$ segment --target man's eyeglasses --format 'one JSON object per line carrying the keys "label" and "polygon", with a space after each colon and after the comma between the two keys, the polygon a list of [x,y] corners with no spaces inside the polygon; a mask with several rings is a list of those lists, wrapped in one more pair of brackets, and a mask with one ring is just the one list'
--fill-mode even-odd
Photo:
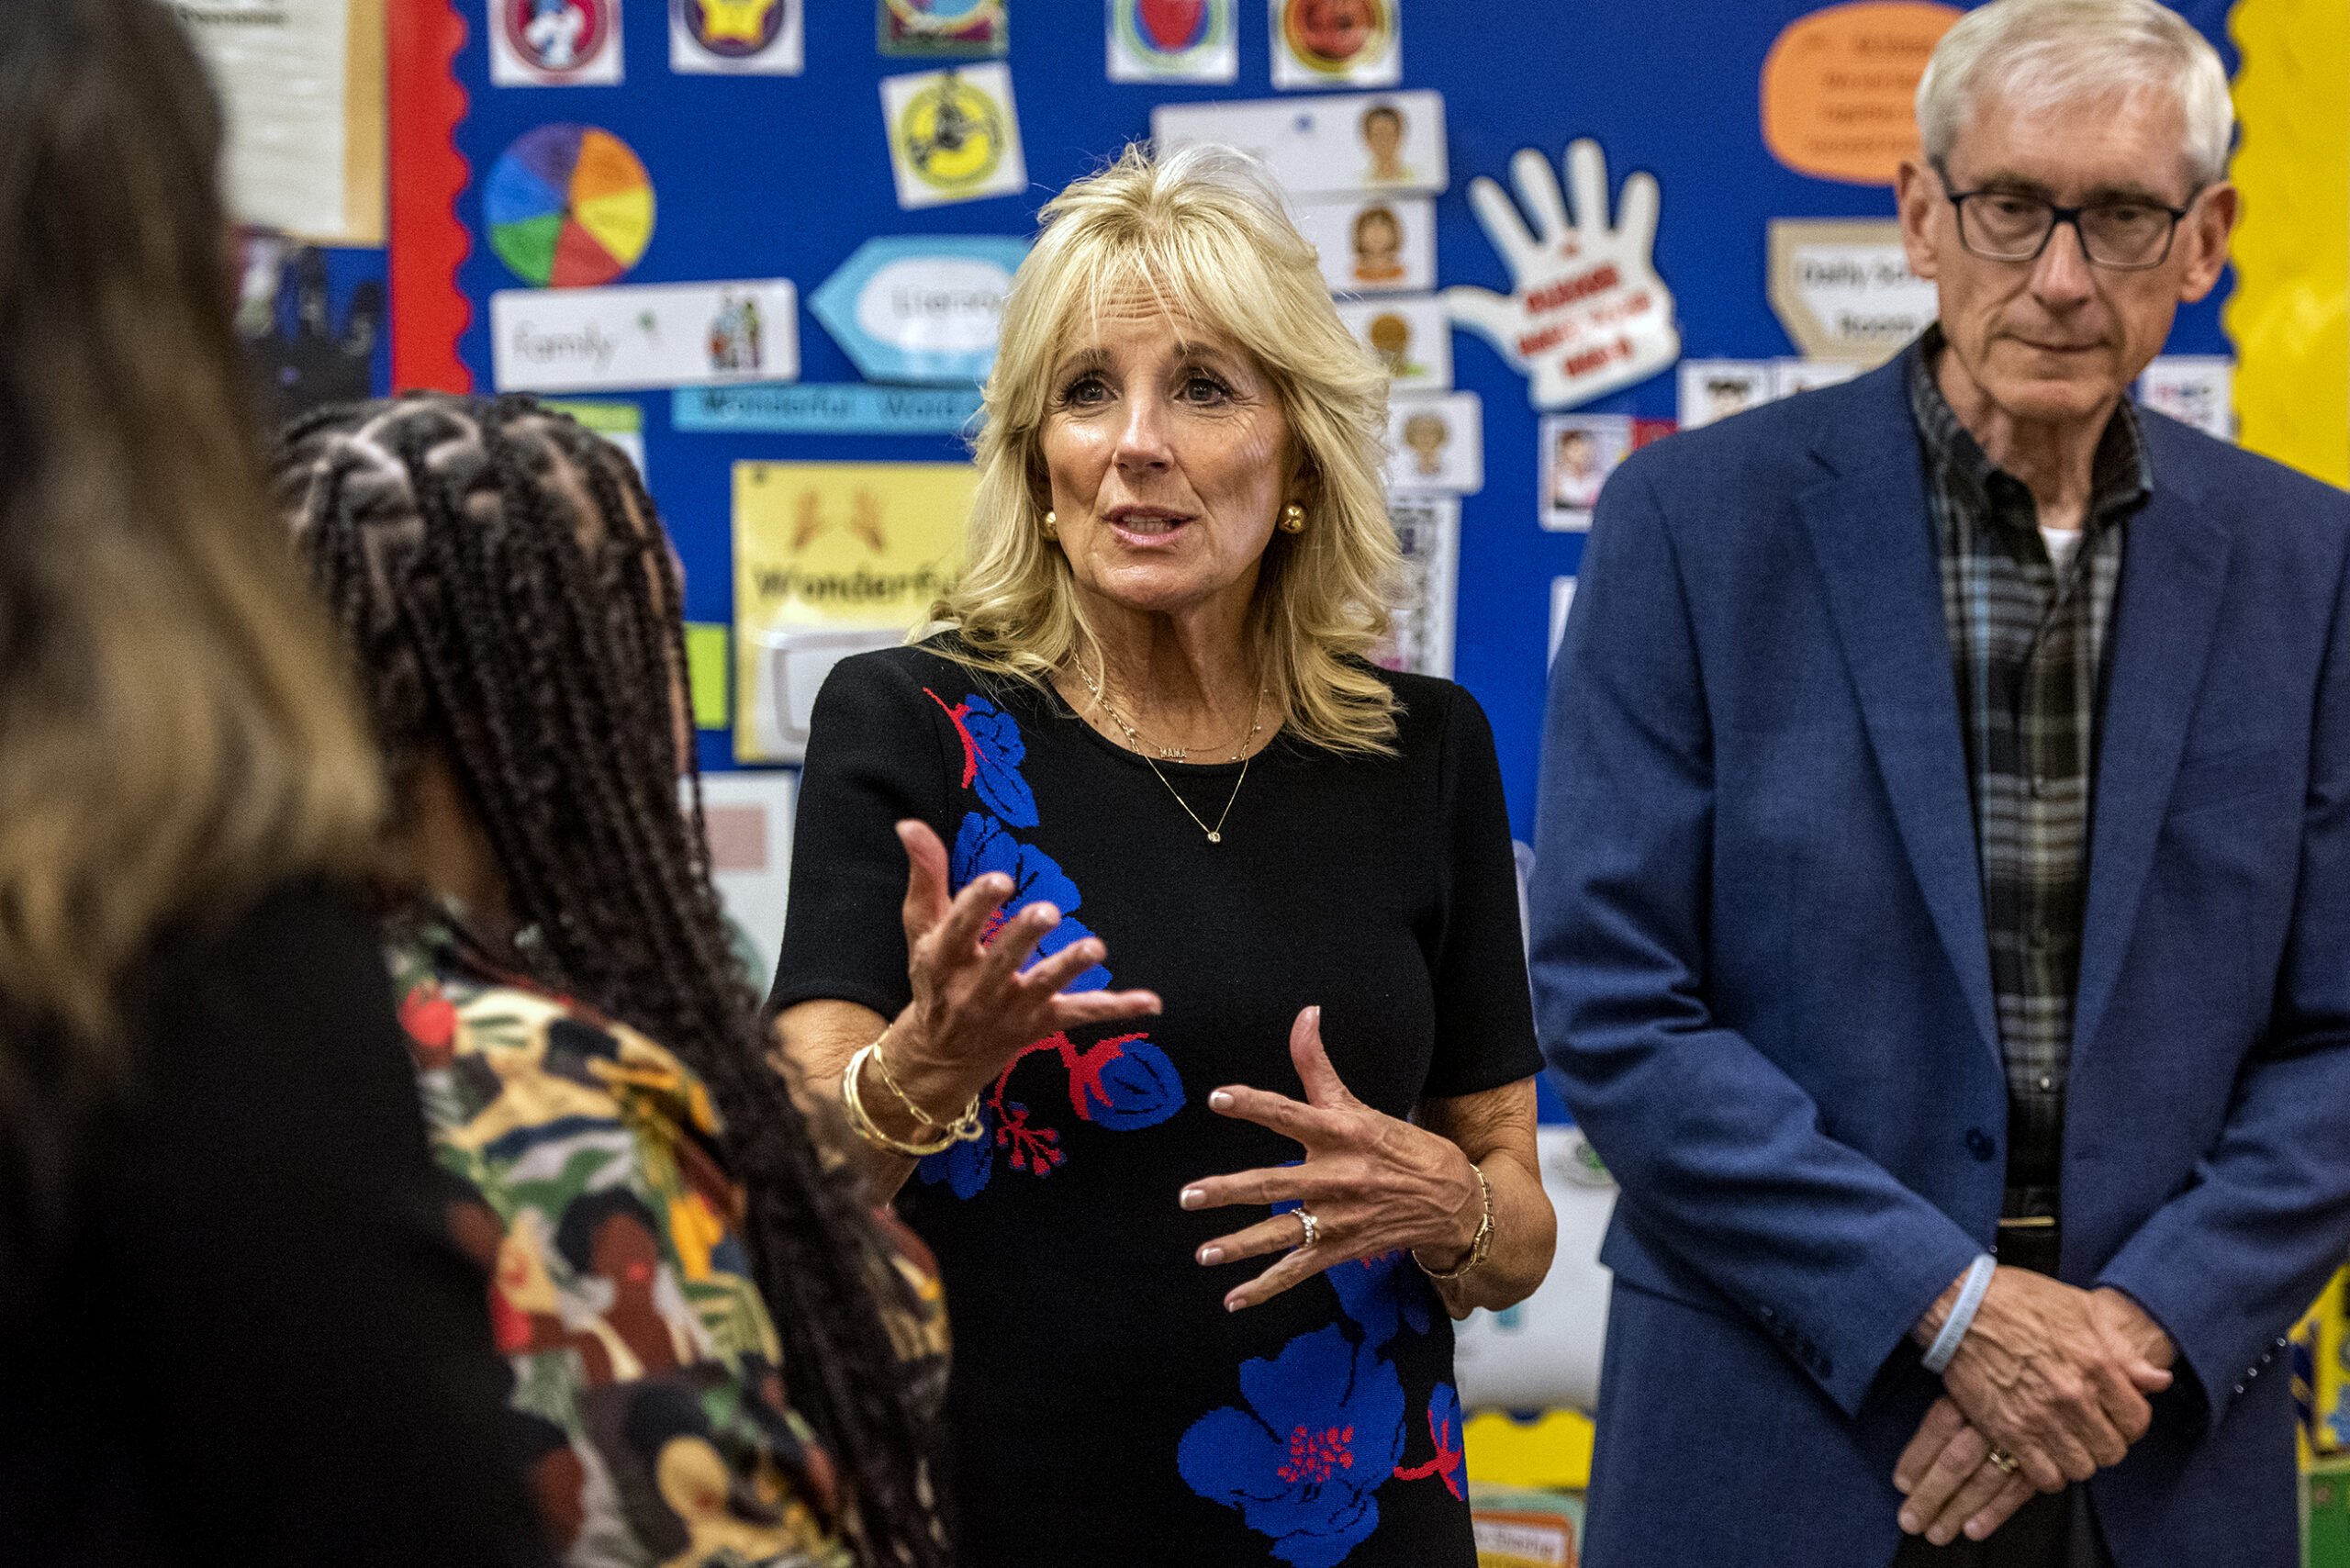
{"label": "man's eyeglasses", "polygon": [[1957,213],[1960,239],[1967,252],[1986,260],[2028,263],[2040,258],[2059,225],[2074,226],[2088,262],[2111,270],[2143,270],[2160,266],[2168,257],[2177,225],[2192,207],[2173,207],[2147,200],[2111,200],[2076,207],[2064,207],[2030,196],[1998,190],[1954,191],[1946,172],[1936,164],[1936,173]]}

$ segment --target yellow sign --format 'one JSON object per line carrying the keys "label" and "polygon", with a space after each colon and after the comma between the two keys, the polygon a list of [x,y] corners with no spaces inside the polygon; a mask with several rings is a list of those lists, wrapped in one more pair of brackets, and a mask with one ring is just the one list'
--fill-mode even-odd
{"label": "yellow sign", "polygon": [[744,761],[798,761],[822,678],[841,656],[867,648],[892,645],[923,622],[954,573],[978,470],[963,464],[839,464],[743,462],[733,467],[733,502],[737,758]]}

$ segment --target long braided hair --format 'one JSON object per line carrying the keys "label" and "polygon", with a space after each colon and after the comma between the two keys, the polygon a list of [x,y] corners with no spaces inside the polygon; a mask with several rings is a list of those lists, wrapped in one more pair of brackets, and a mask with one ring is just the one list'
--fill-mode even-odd
{"label": "long braided hair", "polygon": [[832,1446],[856,1505],[848,1526],[867,1562],[890,1568],[936,1568],[951,1561],[928,1467],[932,1445],[917,1393],[882,1311],[887,1293],[902,1292],[849,1170],[826,1165],[756,1026],[755,1001],[733,956],[709,876],[698,778],[681,704],[685,666],[678,570],[643,485],[617,450],[527,398],[413,397],[319,410],[286,427],[277,462],[280,504],[356,659],[398,803],[410,800],[419,761],[435,749],[448,760],[488,833],[519,925],[539,929],[521,958],[533,978],[626,1022],[673,1050],[707,1082],[722,1118],[726,1151],[748,1194],[745,1227],[756,1281],[782,1338],[792,1400]]}

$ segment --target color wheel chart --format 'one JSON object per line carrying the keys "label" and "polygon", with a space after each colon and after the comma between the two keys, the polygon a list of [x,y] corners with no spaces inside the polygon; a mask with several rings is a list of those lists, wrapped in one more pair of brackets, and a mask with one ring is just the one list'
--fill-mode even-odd
{"label": "color wheel chart", "polygon": [[485,213],[491,248],[521,280],[534,286],[576,287],[610,284],[625,274],[643,257],[653,234],[655,205],[653,186],[641,162],[625,142],[601,129],[551,123],[519,137],[498,160],[485,190]]}

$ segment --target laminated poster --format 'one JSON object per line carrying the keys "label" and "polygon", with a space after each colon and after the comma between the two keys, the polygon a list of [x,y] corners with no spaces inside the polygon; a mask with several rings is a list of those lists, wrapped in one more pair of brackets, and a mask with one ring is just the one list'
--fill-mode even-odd
{"label": "laminated poster", "polygon": [[1339,318],[1388,370],[1393,392],[1405,394],[1449,391],[1452,383],[1451,331],[1444,303],[1436,296],[1410,296],[1339,301],[1336,308]]}
{"label": "laminated poster", "polygon": [[790,381],[799,375],[796,289],[789,279],[765,279],[711,283],[495,291],[490,300],[494,377],[498,391],[568,392],[637,389],[757,381]]}
{"label": "laminated poster", "polygon": [[1586,532],[1601,488],[1635,445],[1634,420],[1622,415],[1570,415],[1547,417],[1540,422],[1540,527],[1550,532]]}
{"label": "laminated poster", "polygon": [[742,762],[797,762],[804,754],[815,698],[833,664],[853,653],[895,645],[927,616],[930,606],[953,574],[978,475],[968,464],[847,464],[741,462],[733,475],[736,683],[735,756]]}
{"label": "laminated poster", "polygon": [[1292,215],[1303,236],[1316,247],[1326,281],[1334,294],[1425,293],[1434,287],[1436,274],[1436,214],[1433,197],[1413,196],[1303,200],[1292,203]]}
{"label": "laminated poster", "polygon": [[1029,243],[1017,236],[936,235],[869,238],[809,297],[811,310],[867,379],[876,382],[928,384],[970,389],[986,380],[995,357],[1003,303]]}
{"label": "laminated poster", "polygon": [[1237,75],[1236,0],[1106,0],[1106,74],[1113,82],[1231,83]]}
{"label": "laminated poster", "polygon": [[1388,641],[1374,652],[1374,660],[1383,667],[1449,678],[1453,674],[1460,503],[1451,496],[1400,495],[1391,498],[1388,514],[1395,529],[1404,561],[1404,586]]}
{"label": "laminated poster", "polygon": [[1215,142],[1238,148],[1263,161],[1279,184],[1293,196],[1385,191],[1442,192],[1449,183],[1445,106],[1440,92],[1416,90],[1346,95],[1303,101],[1296,99],[1161,105],[1152,112],[1152,133],[1159,147],[1169,150],[1195,142]]}
{"label": "laminated poster", "polygon": [[1457,392],[1439,396],[1393,398],[1390,408],[1389,442],[1392,453],[1386,477],[1391,492],[1432,491],[1455,495],[1475,494],[1483,487],[1482,401],[1474,392]]}
{"label": "laminated poster", "polygon": [[574,85],[610,85],[623,81],[621,0],[485,0],[487,28],[490,42],[490,80],[496,86]]}
{"label": "laminated poster", "polygon": [[1881,364],[1913,341],[1938,316],[1939,299],[1934,284],[1911,273],[1896,220],[1777,219],[1769,224],[1769,299],[1774,310],[1797,348],[1813,360],[1841,360],[1863,367]]}
{"label": "laminated poster", "polygon": [[999,63],[885,77],[880,89],[900,207],[912,209],[1019,193],[1026,188],[1027,177],[1008,68]]}
{"label": "laminated poster", "polygon": [[1774,396],[1774,367],[1770,361],[1717,360],[1684,360],[1679,368],[1679,422],[1682,429],[1696,429],[1771,401]]}
{"label": "laminated poster", "polygon": [[1279,89],[1393,85],[1400,80],[1399,0],[1270,0],[1272,84]]}
{"label": "laminated poster", "polygon": [[219,91],[229,125],[223,172],[232,211],[240,222],[330,243],[381,245],[384,155],[381,50],[360,58],[370,38],[380,40],[383,26],[380,0],[289,6],[279,0],[210,0],[210,4],[174,8]]}
{"label": "laminated poster", "polygon": [[674,73],[732,74],[800,74],[804,65],[802,0],[670,0],[670,66]]}
{"label": "laminated poster", "polygon": [[877,0],[877,44],[882,55],[968,58],[999,58],[1008,53],[1007,0]]}

